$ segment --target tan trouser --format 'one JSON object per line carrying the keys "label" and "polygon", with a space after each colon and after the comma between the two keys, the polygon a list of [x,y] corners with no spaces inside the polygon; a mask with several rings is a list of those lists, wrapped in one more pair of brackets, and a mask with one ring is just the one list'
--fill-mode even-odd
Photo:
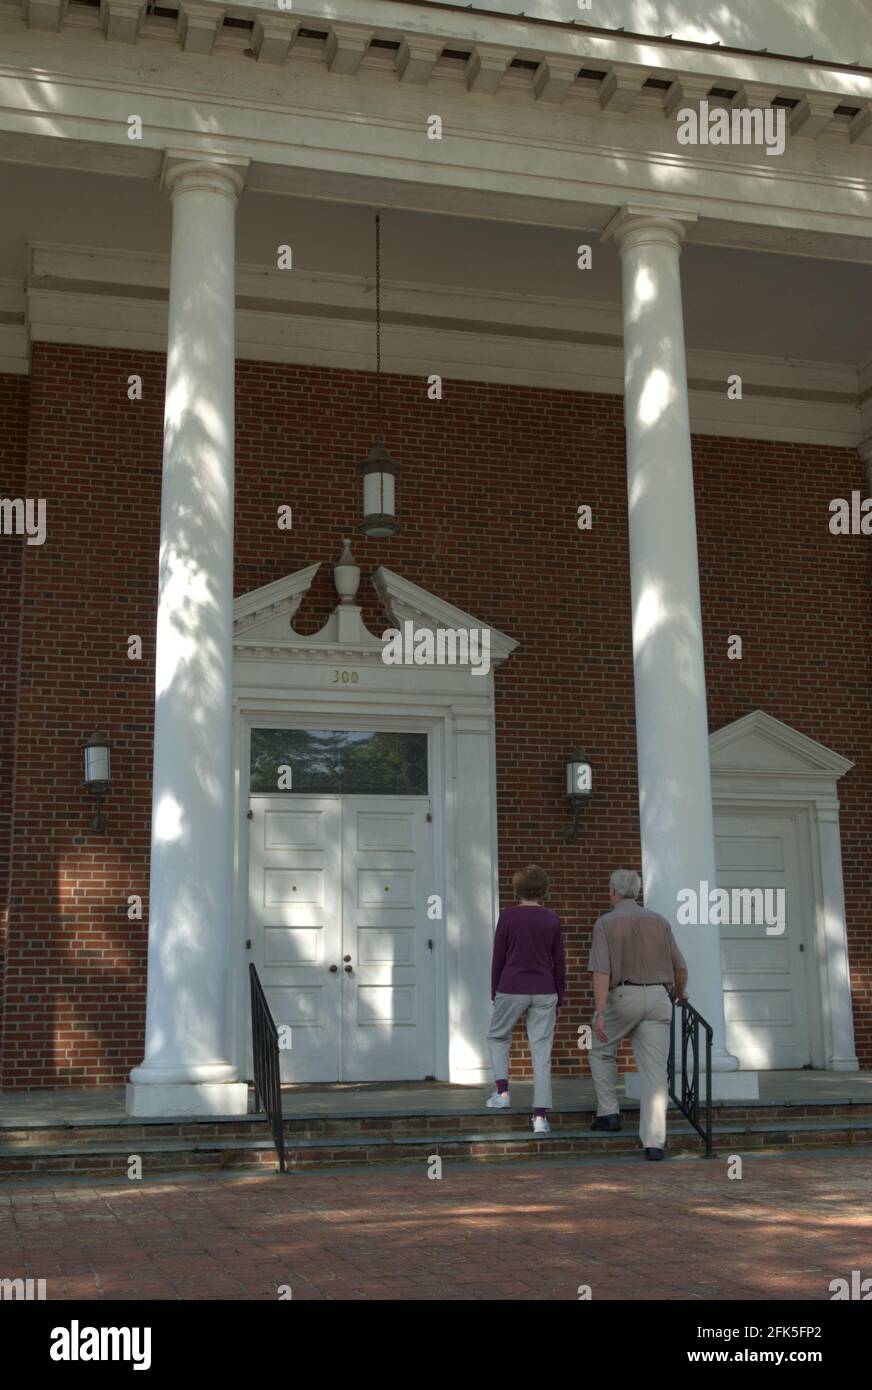
{"label": "tan trouser", "polygon": [[610,991],[604,1013],[604,1024],[608,1042],[603,1044],[594,1036],[589,1059],[597,1096],[597,1115],[619,1114],[619,1105],[616,1094],[618,1045],[626,1036],[631,1039],[640,1082],[640,1140],[644,1148],[665,1148],[666,1112],[668,1100],[667,1067],[672,1002],[662,983],[641,986],[620,985]]}

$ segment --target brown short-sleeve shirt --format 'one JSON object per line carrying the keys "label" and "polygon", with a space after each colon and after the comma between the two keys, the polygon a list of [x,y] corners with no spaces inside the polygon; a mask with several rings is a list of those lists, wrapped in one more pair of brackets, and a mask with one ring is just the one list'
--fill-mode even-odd
{"label": "brown short-sleeve shirt", "polygon": [[627,899],[598,919],[594,927],[588,969],[593,972],[609,973],[611,989],[625,979],[641,984],[661,983],[673,986],[676,969],[686,969],[686,962],[676,943],[670,924],[663,916]]}

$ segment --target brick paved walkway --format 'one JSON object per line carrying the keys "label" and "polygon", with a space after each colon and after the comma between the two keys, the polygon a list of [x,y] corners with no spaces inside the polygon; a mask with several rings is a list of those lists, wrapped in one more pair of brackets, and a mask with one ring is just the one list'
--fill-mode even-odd
{"label": "brick paved walkway", "polygon": [[577,1299],[579,1284],[590,1284],[594,1299],[829,1298],[829,1280],[858,1269],[872,1276],[872,1167],[868,1151],[834,1152],[814,1156],[745,1158],[743,1180],[728,1180],[725,1160],[675,1160],[653,1166],[635,1159],[444,1168],[442,1180],[428,1180],[425,1167],[246,1178],[182,1178],[164,1183],[8,1184],[0,1187],[0,1277],[46,1278],[48,1299],[275,1299],[279,1285],[290,1285],[295,1299]]}

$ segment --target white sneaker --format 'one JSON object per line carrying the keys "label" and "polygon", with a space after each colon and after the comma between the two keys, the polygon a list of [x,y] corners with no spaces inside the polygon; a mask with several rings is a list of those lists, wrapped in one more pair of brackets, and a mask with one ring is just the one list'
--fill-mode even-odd
{"label": "white sneaker", "polygon": [[508,1092],[502,1094],[496,1091],[486,1100],[486,1107],[494,1109],[505,1109],[510,1107],[510,1097]]}
{"label": "white sneaker", "polygon": [[551,1128],[547,1118],[543,1116],[533,1116],[533,1130],[534,1134],[550,1134]]}

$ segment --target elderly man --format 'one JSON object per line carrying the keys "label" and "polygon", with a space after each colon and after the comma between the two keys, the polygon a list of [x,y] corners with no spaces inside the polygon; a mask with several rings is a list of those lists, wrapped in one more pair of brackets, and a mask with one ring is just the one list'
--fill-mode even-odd
{"label": "elderly man", "polygon": [[590,1128],[614,1133],[622,1127],[616,1094],[618,1045],[625,1036],[631,1039],[640,1081],[640,1137],[647,1160],[655,1161],[664,1159],[668,1094],[667,1065],[673,992],[676,999],[684,999],[688,970],[667,919],[635,902],[642,886],[639,874],[630,870],[617,870],[610,875],[611,910],[600,917],[595,924],[588,967],[593,975],[595,1008],[594,1037],[590,1054],[590,1065],[597,1095],[597,1116]]}

